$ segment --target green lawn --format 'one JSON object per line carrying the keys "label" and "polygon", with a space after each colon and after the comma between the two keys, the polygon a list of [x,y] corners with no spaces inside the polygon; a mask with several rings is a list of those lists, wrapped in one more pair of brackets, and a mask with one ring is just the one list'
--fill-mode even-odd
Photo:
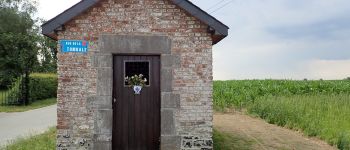
{"label": "green lawn", "polygon": [[0,149],[5,150],[52,150],[56,149],[56,130],[53,126],[53,128],[51,128],[47,131],[45,133],[27,138],[20,138],[16,140],[7,146]]}
{"label": "green lawn", "polygon": [[52,105],[56,103],[56,98],[52,98],[48,99],[36,101],[27,106],[0,106],[0,112],[22,112],[34,109],[36,109]]}

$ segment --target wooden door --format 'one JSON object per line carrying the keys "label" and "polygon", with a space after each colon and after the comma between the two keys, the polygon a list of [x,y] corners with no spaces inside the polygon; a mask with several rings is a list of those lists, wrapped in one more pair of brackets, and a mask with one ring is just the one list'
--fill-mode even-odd
{"label": "wooden door", "polygon": [[[160,143],[160,56],[118,56],[114,56],[113,95],[114,100],[113,105],[113,150],[155,150],[159,149]],[[143,87],[140,95],[135,95],[133,90],[125,81],[125,77],[135,75],[143,74],[147,81],[147,85]]]}

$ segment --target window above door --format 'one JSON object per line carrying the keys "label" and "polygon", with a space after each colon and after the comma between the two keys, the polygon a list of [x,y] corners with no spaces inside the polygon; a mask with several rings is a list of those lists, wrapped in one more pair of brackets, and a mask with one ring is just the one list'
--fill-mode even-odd
{"label": "window above door", "polygon": [[[143,75],[143,79],[147,78],[147,82],[144,84],[147,86],[151,85],[150,84],[150,62],[146,60],[134,61],[136,60],[131,60],[129,61],[124,61],[124,77],[130,77],[135,75],[139,75],[141,74]],[[126,82],[124,82],[125,87],[130,85]]]}

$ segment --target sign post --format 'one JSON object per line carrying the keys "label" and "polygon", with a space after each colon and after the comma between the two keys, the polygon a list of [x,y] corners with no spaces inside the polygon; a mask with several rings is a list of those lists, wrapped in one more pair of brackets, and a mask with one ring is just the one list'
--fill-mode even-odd
{"label": "sign post", "polygon": [[83,40],[62,40],[60,41],[61,47],[61,51],[64,53],[70,52],[79,53],[87,53],[88,51],[88,42]]}

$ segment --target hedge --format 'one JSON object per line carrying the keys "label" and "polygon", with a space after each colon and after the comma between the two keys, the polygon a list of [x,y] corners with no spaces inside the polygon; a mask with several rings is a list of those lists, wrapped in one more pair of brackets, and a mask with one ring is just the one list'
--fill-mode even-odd
{"label": "hedge", "polygon": [[41,100],[54,97],[57,97],[57,86],[58,84],[57,79],[57,75],[55,74],[49,74],[35,73],[30,75],[29,90],[29,96],[31,101]]}
{"label": "hedge", "polygon": [[[56,74],[51,74],[35,73],[30,75],[29,84],[29,98],[30,102],[47,99],[49,98],[53,98],[57,97],[57,87],[58,83]],[[12,83],[12,84],[11,88],[6,92],[8,92],[5,96],[0,98],[0,104],[11,105],[21,105],[21,101],[18,100],[23,96],[22,93],[22,85],[23,77],[18,77],[16,81]]]}

